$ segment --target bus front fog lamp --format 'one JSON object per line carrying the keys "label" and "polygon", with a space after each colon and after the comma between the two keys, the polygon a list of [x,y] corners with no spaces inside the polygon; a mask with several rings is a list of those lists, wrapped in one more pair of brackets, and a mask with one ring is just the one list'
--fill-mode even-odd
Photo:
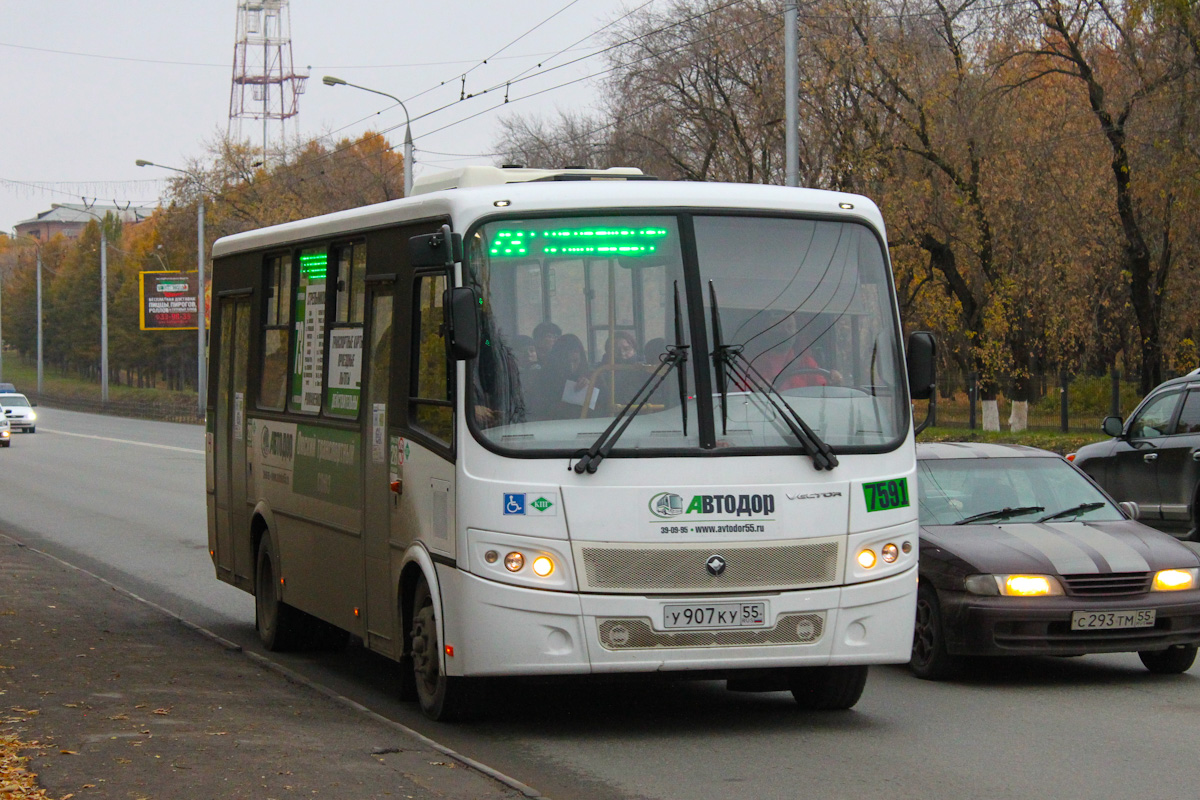
{"label": "bus front fog lamp", "polygon": [[859,565],[865,569],[870,569],[874,567],[877,562],[877,557],[873,550],[869,549],[863,549],[857,556],[857,561]]}
{"label": "bus front fog lamp", "polygon": [[505,557],[504,562],[505,567],[511,572],[518,572],[524,567],[525,561],[525,557],[521,552],[509,552]]}
{"label": "bus front fog lamp", "polygon": [[899,556],[899,548],[893,543],[887,543],[882,549],[882,556],[884,561],[890,564],[895,562]]}

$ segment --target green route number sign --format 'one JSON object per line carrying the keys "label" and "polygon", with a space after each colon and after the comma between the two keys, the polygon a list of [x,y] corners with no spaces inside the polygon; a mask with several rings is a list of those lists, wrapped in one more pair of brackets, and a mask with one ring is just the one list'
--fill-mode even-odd
{"label": "green route number sign", "polygon": [[863,487],[868,512],[887,510],[910,506],[910,502],[906,477],[870,483],[865,483]]}

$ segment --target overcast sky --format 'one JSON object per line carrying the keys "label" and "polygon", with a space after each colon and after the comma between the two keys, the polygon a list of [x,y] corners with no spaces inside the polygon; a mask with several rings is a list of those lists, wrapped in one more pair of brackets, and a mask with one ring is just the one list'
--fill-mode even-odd
{"label": "overcast sky", "polygon": [[[154,0],[21,2],[1,0],[0,61],[4,115],[0,128],[0,230],[6,230],[56,203],[79,203],[81,198],[154,205],[169,172],[134,166],[137,158],[180,167],[204,155],[206,144],[227,131],[238,12],[238,0]],[[306,138],[334,131],[340,137],[402,124],[405,114],[387,99],[348,87],[322,85],[326,73],[400,97],[414,118],[460,99],[462,74],[468,70],[467,94],[528,74],[587,55],[603,46],[606,31],[551,59],[554,54],[597,31],[644,0],[568,0],[387,2],[380,0],[290,0],[292,55],[296,71],[312,70],[288,134]],[[587,109],[596,101],[595,81],[584,80],[435,131],[504,101],[504,90],[460,103],[413,123],[418,175],[459,166],[494,163],[493,157],[459,157],[492,152],[502,114]],[[509,101],[604,70],[604,57],[594,57],[510,87]],[[261,124],[247,119],[242,131],[261,145]],[[402,126],[387,136],[398,148],[404,142]],[[512,44],[484,66],[479,62]],[[270,137],[278,137],[278,123],[272,124]]]}

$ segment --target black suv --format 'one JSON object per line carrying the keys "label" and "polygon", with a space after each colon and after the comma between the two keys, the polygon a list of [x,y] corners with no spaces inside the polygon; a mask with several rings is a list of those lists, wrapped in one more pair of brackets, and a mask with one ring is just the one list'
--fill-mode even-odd
{"label": "black suv", "polygon": [[1200,368],[1182,377],[1170,380],[1155,388],[1139,405],[1126,423],[1119,417],[1106,417],[1101,428],[1114,439],[1081,447],[1073,457],[1074,463],[1092,477],[1119,502],[1132,501],[1139,505],[1139,520],[1182,538],[1200,541],[1200,373]]}

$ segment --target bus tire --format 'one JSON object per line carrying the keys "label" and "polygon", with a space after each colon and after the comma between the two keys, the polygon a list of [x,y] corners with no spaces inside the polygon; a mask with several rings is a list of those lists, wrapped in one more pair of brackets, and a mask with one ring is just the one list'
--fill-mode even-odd
{"label": "bus tire", "polygon": [[437,631],[437,621],[431,590],[423,575],[418,580],[414,595],[411,637],[412,645],[411,661],[417,699],[425,716],[434,721],[456,721],[465,718],[469,704],[468,690],[469,682],[466,678],[446,676],[441,670],[440,651],[441,647]]}
{"label": "bus tire", "polygon": [[797,704],[804,710],[848,710],[858,702],[864,690],[868,674],[868,666],[864,665],[798,668],[790,671],[789,687]]}
{"label": "bus tire", "polygon": [[278,564],[269,534],[263,536],[259,547],[256,561],[255,586],[256,629],[263,644],[271,652],[282,652],[295,649],[303,644],[303,627],[299,611],[283,601],[280,596]]}

